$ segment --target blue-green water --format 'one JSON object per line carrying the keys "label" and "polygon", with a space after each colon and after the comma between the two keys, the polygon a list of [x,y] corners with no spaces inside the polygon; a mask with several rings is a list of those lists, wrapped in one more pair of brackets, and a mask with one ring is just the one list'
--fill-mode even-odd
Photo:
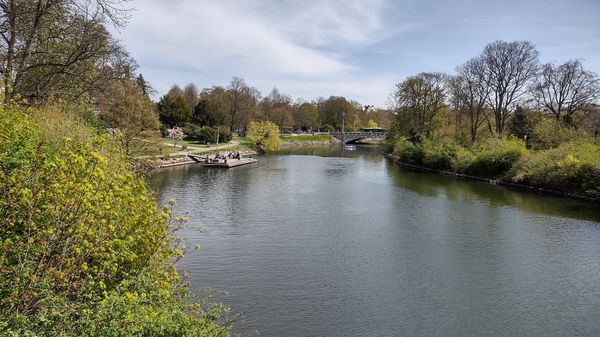
{"label": "blue-green water", "polygon": [[296,149],[259,158],[258,164],[228,170],[206,169],[196,165],[162,170],[152,174],[151,181],[163,202],[175,197],[178,213],[189,211],[190,222],[180,235],[202,248],[185,257],[180,266],[188,271],[193,289],[216,288],[227,292],[216,297],[237,313],[242,312],[245,320],[237,329],[247,333],[257,332],[262,336],[600,336],[600,210],[597,206],[513,191],[481,183],[462,181],[436,175],[403,171],[373,148],[359,147],[357,151],[343,152],[339,149]]}

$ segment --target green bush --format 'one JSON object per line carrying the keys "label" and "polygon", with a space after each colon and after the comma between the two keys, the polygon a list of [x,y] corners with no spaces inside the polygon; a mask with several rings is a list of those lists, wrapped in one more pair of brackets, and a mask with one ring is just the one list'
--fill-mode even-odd
{"label": "green bush", "polygon": [[393,153],[399,157],[402,162],[410,163],[415,164],[423,164],[423,160],[425,156],[424,152],[423,147],[408,140],[404,138],[401,138],[394,143],[393,149]]}
{"label": "green bush", "polygon": [[463,150],[461,147],[455,144],[448,144],[441,142],[436,142],[432,140],[426,139],[421,142],[416,144],[406,139],[401,139],[394,144],[394,152],[404,162],[415,164],[421,164],[431,168],[443,170],[453,169],[459,153]]}
{"label": "green bush", "polygon": [[225,126],[219,126],[217,129],[217,130],[219,134],[219,142],[226,143],[231,141],[233,137],[233,135],[229,128]]}
{"label": "green bush", "polygon": [[447,144],[439,142],[434,142],[426,138],[421,144],[424,154],[423,163],[427,166],[435,169],[446,170],[451,169],[453,165],[457,158],[457,151],[458,145]]}
{"label": "green bush", "polygon": [[197,140],[198,136],[199,132],[200,134],[201,127],[191,123],[186,123],[182,128],[182,130],[185,135],[185,139],[188,140]]}
{"label": "green bush", "polygon": [[571,190],[587,194],[596,197],[600,197],[600,146],[591,143],[579,142],[573,142],[560,145],[559,147],[542,151],[538,151],[524,157],[516,164],[511,172],[511,178],[516,182],[526,183],[541,186],[562,190]]}
{"label": "green bush", "polygon": [[202,127],[192,124],[188,124],[182,129],[186,135],[186,139],[189,140],[196,141],[200,143],[206,144],[210,143],[213,144],[217,142],[217,134],[219,138],[219,143],[225,143],[229,142],[232,138],[232,133],[228,129],[224,127],[220,127],[216,129],[206,126]]}
{"label": "green bush", "polygon": [[248,133],[248,138],[256,145],[261,149],[265,151],[272,151],[277,150],[281,148],[282,142],[280,138],[280,134],[279,129],[275,123],[269,121],[263,122],[253,122],[252,120],[249,124]]}
{"label": "green bush", "polygon": [[468,171],[469,166],[475,161],[475,155],[470,149],[460,146],[455,146],[454,158],[452,162],[452,171],[464,173]]}
{"label": "green bush", "polygon": [[498,177],[508,172],[512,167],[527,151],[525,144],[522,140],[512,137],[505,139],[491,137],[475,144],[473,151],[475,155],[474,161],[466,168],[466,173],[482,176],[491,177]]}
{"label": "green bush", "polygon": [[219,306],[211,307],[193,300],[172,262],[183,253],[173,233],[185,219],[172,217],[170,206],[159,210],[153,195],[117,146],[106,136],[89,129],[66,114],[51,110],[22,112],[18,109],[1,105],[0,110],[0,264],[0,335],[21,336],[227,336],[229,330],[218,321],[225,310]]}
{"label": "green bush", "polygon": [[328,124],[324,124],[326,125],[322,125],[320,129],[321,132],[331,132],[335,131],[335,129],[332,125]]}
{"label": "green bush", "polygon": [[550,117],[543,119],[533,127],[533,134],[531,137],[530,143],[535,150],[542,150],[555,148],[564,143],[571,142],[581,138],[581,131],[569,126],[562,122]]}

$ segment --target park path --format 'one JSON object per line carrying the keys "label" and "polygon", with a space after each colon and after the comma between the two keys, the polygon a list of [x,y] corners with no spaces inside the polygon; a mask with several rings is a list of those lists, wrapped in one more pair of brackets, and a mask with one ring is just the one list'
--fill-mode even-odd
{"label": "park path", "polygon": [[[221,145],[217,145],[206,147],[196,147],[188,145],[186,149],[178,152],[171,153],[170,156],[185,156],[190,153],[194,154],[198,154],[220,150],[231,148],[235,147],[239,145],[238,141],[233,140],[228,143]],[[163,155],[148,155],[136,157],[136,159],[145,159],[158,158]],[[169,143],[165,142],[165,145],[173,147],[174,145],[173,143]]]}

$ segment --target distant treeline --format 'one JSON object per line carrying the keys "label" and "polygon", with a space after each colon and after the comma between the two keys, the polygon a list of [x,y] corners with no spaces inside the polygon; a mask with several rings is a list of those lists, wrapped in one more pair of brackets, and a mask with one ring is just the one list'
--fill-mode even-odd
{"label": "distant treeline", "polygon": [[158,116],[164,127],[169,128],[176,126],[182,127],[190,123],[201,127],[206,126],[212,127],[225,126],[231,130],[245,132],[251,121],[259,122],[270,121],[274,123],[282,130],[326,131],[341,130],[344,124],[345,130],[354,130],[364,127],[388,127],[393,114],[388,110],[376,109],[371,105],[363,105],[358,102],[339,96],[332,96],[328,98],[319,98],[310,102],[295,100],[290,96],[282,93],[275,87],[268,95],[263,97],[259,90],[246,84],[243,79],[234,77],[228,87],[216,86],[199,91],[195,85],[190,83],[182,89],[177,85],[172,86],[168,93],[161,97],[157,105]]}

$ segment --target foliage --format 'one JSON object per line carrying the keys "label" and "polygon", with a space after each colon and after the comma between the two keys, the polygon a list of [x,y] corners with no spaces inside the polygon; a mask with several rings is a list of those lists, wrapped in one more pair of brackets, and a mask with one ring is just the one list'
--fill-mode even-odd
{"label": "foliage", "polygon": [[269,121],[265,122],[250,122],[248,132],[248,136],[252,141],[254,143],[264,150],[270,151],[279,149],[281,146],[281,141],[280,137],[279,128],[272,122]]}
{"label": "foliage", "polygon": [[219,319],[224,312],[222,306],[209,307],[200,303],[193,304],[186,286],[182,282],[172,262],[183,253],[183,248],[173,236],[173,231],[181,225],[183,218],[174,218],[169,207],[159,210],[144,181],[132,173],[132,166],[107,136],[91,131],[75,120],[58,120],[38,111],[26,114],[16,108],[1,106],[0,111],[0,217],[3,221],[0,230],[0,335],[27,336],[226,336],[228,332]]}
{"label": "foliage", "polygon": [[525,144],[523,141],[513,137],[501,138],[491,137],[475,144],[473,151],[475,155],[475,159],[466,170],[467,173],[491,177],[498,177],[508,172],[511,168],[527,151]]}
{"label": "foliage", "polygon": [[509,171],[516,161],[527,152],[524,143],[516,138],[500,139],[492,137],[475,144],[474,148],[468,149],[452,143],[436,142],[426,138],[417,144],[406,139],[400,139],[394,143],[393,152],[400,157],[400,161],[416,164],[420,164],[432,168],[472,174],[477,175],[498,177]]}
{"label": "foliage", "polygon": [[366,125],[367,128],[374,128],[378,127],[378,126],[377,122],[373,121],[375,120],[369,119]]}
{"label": "foliage", "polygon": [[397,121],[396,126],[400,128],[398,131],[404,136],[412,135],[421,136],[430,136],[440,123],[436,118],[442,111],[445,107],[445,99],[446,95],[444,85],[446,75],[439,73],[423,73],[410,77],[396,86],[397,88],[393,96],[397,114]]}
{"label": "foliage", "polygon": [[582,142],[570,142],[548,150],[538,151],[531,154],[525,157],[517,163],[511,172],[511,175],[514,181],[527,183],[535,185],[548,187],[561,190],[572,190],[597,197],[600,197],[600,146],[594,144]]}
{"label": "foliage", "polygon": [[178,97],[180,96],[174,98],[170,95],[164,95],[157,104],[157,109],[161,123],[170,128],[177,126],[181,126],[190,121],[192,117],[192,112],[185,101],[183,97]]}
{"label": "foliage", "polygon": [[222,109],[223,104],[219,101],[217,96],[218,91],[208,93],[203,91],[202,97],[197,104],[194,109],[193,113],[192,122],[200,126],[210,126],[221,125],[225,124],[225,113]]}
{"label": "foliage", "polygon": [[217,129],[217,130],[219,134],[219,142],[223,143],[227,143],[231,141],[233,139],[233,135],[231,131],[225,126],[219,126]]}
{"label": "foliage", "polygon": [[421,164],[431,168],[444,170],[453,169],[458,158],[457,152],[458,154],[460,147],[457,145],[437,142],[427,139],[419,143],[414,143],[406,139],[401,139],[394,144],[394,152],[405,162],[416,164]]}
{"label": "foliage", "polygon": [[331,132],[335,131],[334,127],[332,125],[328,124],[325,124],[321,126],[320,131],[323,132]]}
{"label": "foliage", "polygon": [[308,103],[303,103],[295,107],[292,113],[293,114],[294,126],[299,129],[307,129],[311,128],[317,124],[318,120],[318,111],[316,107],[312,104]]}
{"label": "foliage", "polygon": [[520,139],[527,141],[527,138],[531,139],[534,133],[534,127],[535,123],[532,117],[530,112],[518,105],[509,123],[509,129],[511,134]]}
{"label": "foliage", "polygon": [[580,137],[578,130],[552,118],[542,118],[533,128],[533,132],[531,140],[532,148],[537,149],[548,149],[558,147],[560,144],[573,141]]}
{"label": "foliage", "polygon": [[233,136],[227,127],[221,126],[215,129],[207,126],[202,127],[192,124],[187,124],[183,129],[187,140],[191,140],[196,141],[203,144],[212,144],[217,143],[217,136],[219,143],[227,143],[231,140]]}
{"label": "foliage", "polygon": [[142,139],[146,139],[158,136],[159,120],[153,104],[150,100],[144,93],[144,89],[131,80],[122,80],[120,81],[112,81],[107,88],[107,93],[99,103],[99,112],[98,116],[106,128],[113,130],[113,138],[117,140],[127,155],[131,154],[133,143],[137,143],[141,145],[145,143]]}

